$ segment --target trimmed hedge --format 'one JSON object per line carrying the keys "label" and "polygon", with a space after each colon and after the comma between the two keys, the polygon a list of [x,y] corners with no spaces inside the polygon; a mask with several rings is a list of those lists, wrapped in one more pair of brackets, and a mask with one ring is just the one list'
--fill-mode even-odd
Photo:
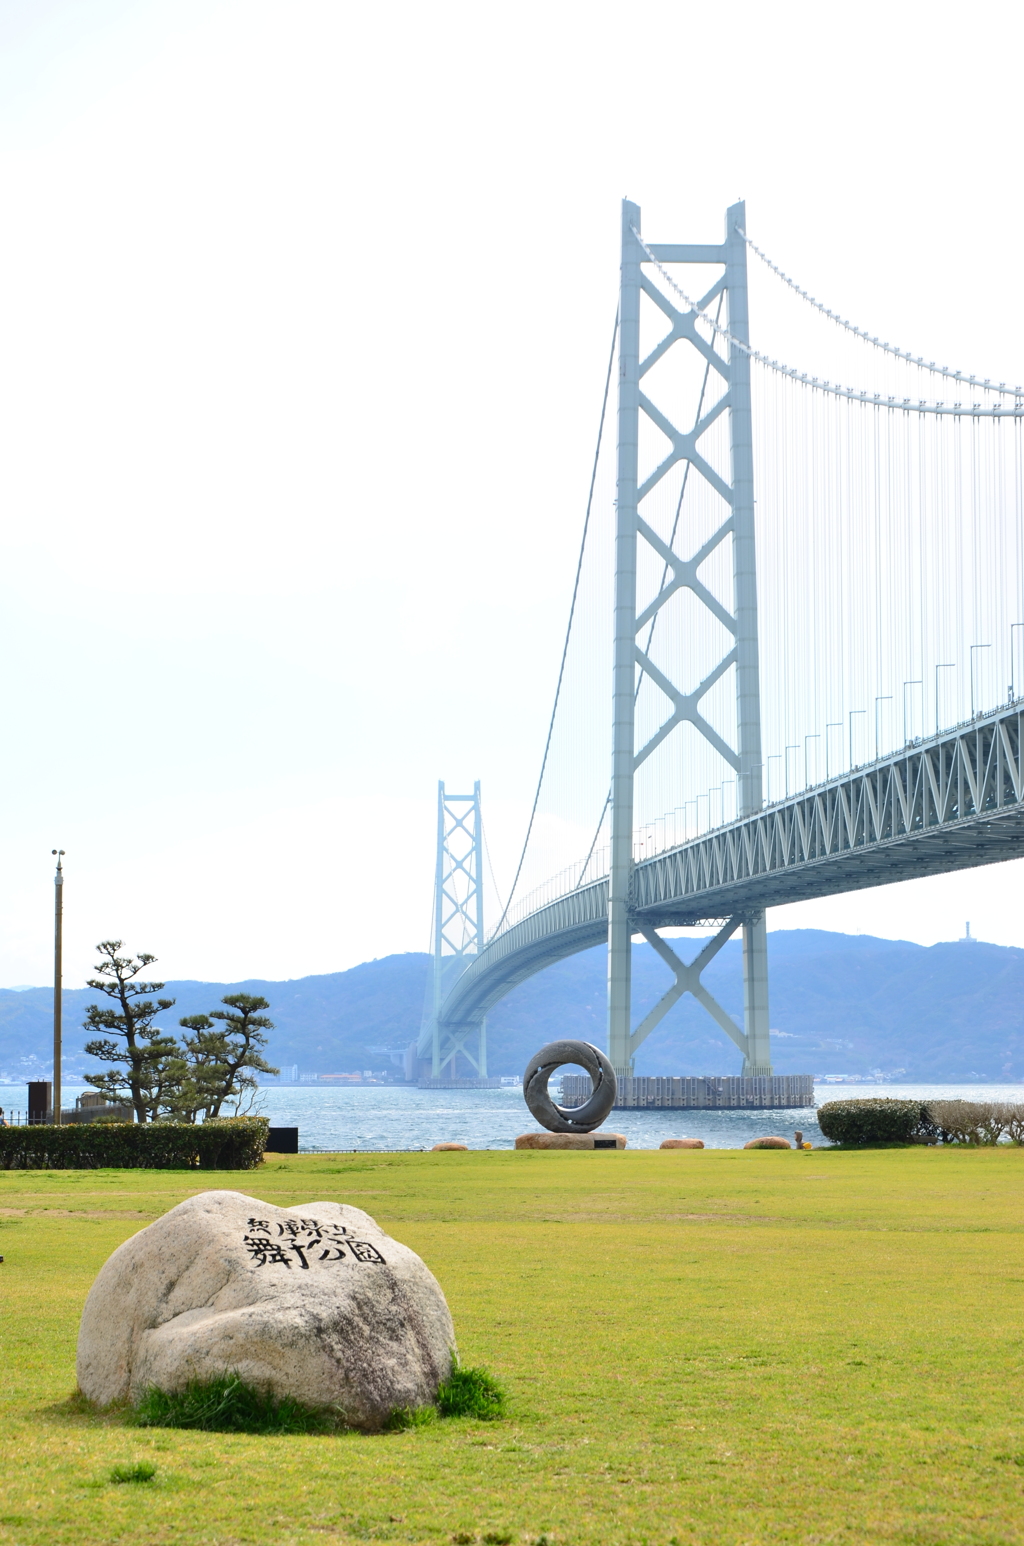
{"label": "trimmed hedge", "polygon": [[128,1123],[88,1123],[54,1127],[48,1124],[0,1128],[0,1168],[9,1169],[167,1168],[245,1170],[259,1166],[268,1137],[269,1121],[261,1116],[211,1120],[197,1125],[165,1122],[139,1125]]}
{"label": "trimmed hedge", "polygon": [[935,1139],[937,1131],[930,1117],[927,1103],[918,1100],[889,1098],[867,1098],[826,1102],[816,1113],[821,1133],[832,1142],[852,1146],[876,1146],[909,1144],[918,1139]]}

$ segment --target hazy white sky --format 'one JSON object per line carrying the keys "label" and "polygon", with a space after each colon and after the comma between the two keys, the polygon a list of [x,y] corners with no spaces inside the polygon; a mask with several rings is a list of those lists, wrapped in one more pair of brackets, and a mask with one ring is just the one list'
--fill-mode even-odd
{"label": "hazy white sky", "polygon": [[[167,977],[297,976],[427,944],[436,780],[482,783],[498,881],[510,878],[548,717],[615,299],[619,198],[635,198],[655,239],[718,239],[726,204],[745,195],[751,232],[814,289],[882,334],[999,380],[1024,374],[1024,307],[1019,280],[1019,8],[884,4],[518,4],[359,5],[343,0],[3,0],[0,4],[0,434],[0,668],[6,732],[0,774],[0,984],[45,982],[50,970],[51,847],[67,848],[67,984],[82,980],[95,940],[112,934],[156,953]],[[929,942],[964,932],[1024,946],[1018,864],[778,910],[770,925],[859,929]]]}

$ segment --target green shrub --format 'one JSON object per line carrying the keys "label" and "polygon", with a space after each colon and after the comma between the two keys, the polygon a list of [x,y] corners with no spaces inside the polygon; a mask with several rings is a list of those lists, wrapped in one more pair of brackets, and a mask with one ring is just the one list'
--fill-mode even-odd
{"label": "green shrub", "polygon": [[471,1417],[481,1420],[495,1420],[507,1416],[507,1394],[498,1380],[483,1368],[465,1368],[455,1362],[449,1377],[439,1385],[435,1406],[442,1417]]}
{"label": "green shrub", "polygon": [[113,1484],[124,1484],[145,1483],[153,1480],[157,1471],[157,1467],[153,1462],[141,1461],[129,1464],[120,1464],[113,1466],[109,1474],[109,1481]]}
{"label": "green shrub", "polygon": [[44,1124],[19,1127],[0,1127],[0,1167],[7,1169],[171,1168],[247,1170],[260,1165],[270,1123],[263,1116],[212,1120],[197,1125],[166,1122],[147,1124],[93,1122],[62,1126]]}
{"label": "green shrub", "polygon": [[167,1393],[151,1386],[136,1409],[135,1420],[139,1425],[260,1434],[303,1434],[328,1432],[343,1426],[337,1414],[328,1409],[309,1407],[287,1396],[279,1398],[245,1383],[235,1374],[228,1373],[210,1381],[192,1380],[180,1392]]}
{"label": "green shrub", "polygon": [[908,1144],[919,1138],[933,1138],[938,1134],[929,1116],[927,1104],[918,1100],[890,1098],[868,1098],[827,1102],[816,1113],[821,1133],[832,1142],[849,1146],[878,1146]]}

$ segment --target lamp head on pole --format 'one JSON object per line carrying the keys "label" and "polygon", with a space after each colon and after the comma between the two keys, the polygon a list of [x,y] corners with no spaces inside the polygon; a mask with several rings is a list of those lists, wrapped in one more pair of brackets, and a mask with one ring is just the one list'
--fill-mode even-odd
{"label": "lamp head on pole", "polygon": [[61,860],[66,851],[62,849],[53,849],[51,854],[56,855],[58,859],[55,877],[55,884],[62,884],[63,877]]}

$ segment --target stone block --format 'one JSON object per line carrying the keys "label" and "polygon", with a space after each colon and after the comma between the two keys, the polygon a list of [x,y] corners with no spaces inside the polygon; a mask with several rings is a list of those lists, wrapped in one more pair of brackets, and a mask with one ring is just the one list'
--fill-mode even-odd
{"label": "stone block", "polygon": [[520,1150],[566,1150],[625,1149],[627,1141],[624,1135],[602,1131],[590,1133],[558,1133],[537,1131],[520,1134],[515,1141],[515,1149]]}

